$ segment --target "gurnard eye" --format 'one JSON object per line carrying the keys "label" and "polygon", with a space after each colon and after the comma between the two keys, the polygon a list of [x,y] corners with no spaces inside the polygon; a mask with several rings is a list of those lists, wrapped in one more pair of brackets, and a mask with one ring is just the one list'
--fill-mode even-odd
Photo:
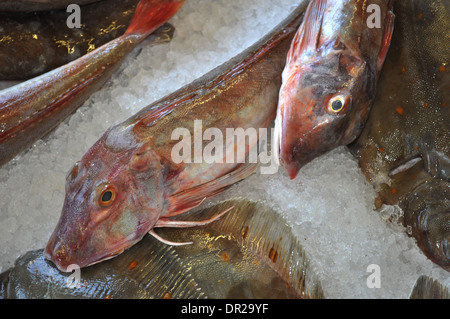
{"label": "gurnard eye", "polygon": [[350,96],[339,95],[334,97],[333,97],[329,100],[328,105],[328,109],[331,114],[336,114],[341,112],[346,109],[347,109],[348,105],[350,102]]}
{"label": "gurnard eye", "polygon": [[116,197],[116,190],[113,186],[109,185],[107,185],[101,193],[99,199],[99,205],[102,207],[107,207],[111,205],[114,201]]}

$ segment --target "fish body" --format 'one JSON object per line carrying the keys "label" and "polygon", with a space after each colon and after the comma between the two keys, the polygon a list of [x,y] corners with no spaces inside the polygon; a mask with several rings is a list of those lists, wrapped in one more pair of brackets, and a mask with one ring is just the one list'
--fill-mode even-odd
{"label": "fish body", "polygon": [[[267,128],[275,118],[279,89],[281,85],[281,72],[285,63],[285,57],[294,34],[301,22],[306,5],[302,4],[285,20],[264,38],[239,55],[193,82],[145,108],[124,122],[109,129],[88,151],[67,175],[66,195],[60,219],[46,247],[45,255],[57,265],[60,270],[65,271],[67,266],[74,263],[84,267],[115,256],[139,241],[156,227],[184,227],[190,224],[176,222],[169,219],[201,204],[205,198],[214,195],[253,172],[257,164],[239,162],[247,157],[249,150],[257,145],[251,145],[242,152],[237,151],[236,161],[230,163],[184,162],[176,163],[171,154],[174,147],[179,141],[171,137],[177,128],[186,128],[193,137],[195,120],[201,120],[204,129],[213,128],[225,132],[226,128]],[[195,150],[192,141],[188,144]]]}
{"label": "fish body", "polygon": [[368,8],[368,2],[360,0],[312,0],[309,5],[304,20],[295,37],[287,57],[286,67],[283,72],[283,82],[280,92],[279,103],[275,125],[274,144],[275,156],[279,163],[286,168],[291,178],[295,178],[300,168],[316,157],[340,145],[349,144],[359,135],[368,116],[371,104],[375,94],[376,82],[388,49],[393,28],[394,16],[391,10],[390,0],[370,1],[378,10],[379,27],[369,28],[368,22],[372,13]]}
{"label": "fish body", "polygon": [[450,14],[450,2],[441,0],[425,1],[396,1],[395,8],[397,19],[391,47],[381,74],[376,96],[370,116],[361,135],[350,147],[357,157],[364,174],[373,185],[378,193],[376,208],[382,208],[383,204],[399,206],[403,212],[402,221],[427,257],[447,270],[450,269],[450,117],[450,74],[448,67],[450,56],[450,45],[446,39],[450,25],[448,18]]}
{"label": "fish body", "polygon": [[69,28],[66,23],[70,14],[63,10],[21,13],[7,12],[0,12],[0,80],[27,80],[70,62],[94,50],[104,44],[124,34],[130,22],[136,7],[138,0],[105,0],[81,7],[80,15],[81,23],[80,28]]}
{"label": "fish body", "polygon": [[101,0],[12,0],[0,0],[0,11],[21,12],[27,12],[47,10],[51,10],[67,8],[71,4],[84,5],[99,1]]}
{"label": "fish body", "polygon": [[[119,67],[123,59],[132,49],[173,15],[180,6],[183,1],[155,0],[144,0],[136,10],[134,18],[125,34],[80,58],[54,70],[4,90],[0,91],[0,165],[4,164],[52,130],[63,120],[75,110],[93,93],[101,88],[104,84]],[[144,12],[146,10],[151,13]]]}

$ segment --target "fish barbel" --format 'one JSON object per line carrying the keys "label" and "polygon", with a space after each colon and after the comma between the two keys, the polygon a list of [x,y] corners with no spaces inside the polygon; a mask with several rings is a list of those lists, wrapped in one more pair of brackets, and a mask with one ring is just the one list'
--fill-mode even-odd
{"label": "fish barbel", "polygon": [[[256,163],[243,162],[257,141],[252,142],[237,154],[236,162],[210,163],[204,161],[197,163],[176,163],[171,156],[173,147],[180,142],[171,139],[176,128],[185,128],[194,136],[194,120],[201,120],[204,129],[213,128],[225,132],[226,128],[267,128],[275,119],[279,89],[281,85],[281,76],[289,46],[296,31],[302,20],[306,6],[305,1],[269,34],[239,55],[209,72],[199,79],[145,108],[124,122],[109,129],[105,133],[74,166],[67,176],[66,185],[66,195],[60,219],[45,249],[45,256],[56,264],[61,271],[66,271],[68,265],[75,264],[84,267],[116,256],[139,241],[148,233],[169,244],[176,244],[155,235],[154,227],[187,227],[207,224],[217,217],[204,221],[174,221],[169,218],[183,213],[199,205],[208,197],[218,193],[227,187],[253,173],[257,167]],[[235,152],[234,148],[225,151]]]}
{"label": "fish barbel", "polygon": [[0,165],[4,164],[52,130],[63,120],[80,106],[93,93],[102,87],[105,83],[119,68],[125,56],[131,52],[138,44],[176,13],[185,0],[142,0],[136,9],[134,17],[125,34],[76,60],[49,72],[4,90],[0,91]]}
{"label": "fish barbel", "polygon": [[[394,24],[391,1],[385,0],[364,1],[360,0],[312,0],[309,5],[304,20],[295,37],[287,57],[286,67],[283,72],[283,82],[280,93],[274,136],[274,153],[276,161],[286,169],[293,180],[301,167],[318,156],[340,145],[347,145],[359,135],[368,116],[371,104],[375,94],[376,82],[389,47]],[[372,27],[372,14],[379,25]]]}

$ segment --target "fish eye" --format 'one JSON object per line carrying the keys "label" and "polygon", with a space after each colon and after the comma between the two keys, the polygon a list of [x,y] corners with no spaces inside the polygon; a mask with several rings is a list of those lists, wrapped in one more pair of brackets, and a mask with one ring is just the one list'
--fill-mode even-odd
{"label": "fish eye", "polygon": [[116,197],[117,193],[115,188],[113,186],[109,185],[107,185],[100,194],[98,202],[101,207],[107,207],[111,205],[114,201]]}
{"label": "fish eye", "polygon": [[338,95],[338,96],[331,98],[328,103],[328,109],[330,113],[335,114],[340,112],[345,109],[350,100],[349,97],[341,95]]}

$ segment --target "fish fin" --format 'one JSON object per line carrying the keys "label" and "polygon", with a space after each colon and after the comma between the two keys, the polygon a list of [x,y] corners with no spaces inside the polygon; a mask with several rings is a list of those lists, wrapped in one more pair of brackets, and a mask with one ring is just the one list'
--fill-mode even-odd
{"label": "fish fin", "polygon": [[380,72],[383,65],[389,49],[391,41],[394,28],[394,24],[395,16],[392,11],[388,10],[386,17],[386,22],[385,29],[382,41],[382,45],[378,55],[378,59],[377,64],[378,72]]}
{"label": "fish fin", "polygon": [[175,27],[171,24],[166,22],[145,39],[140,45],[141,46],[152,45],[157,45],[167,43],[171,41],[173,37],[175,31]]}
{"label": "fish fin", "polygon": [[215,216],[211,218],[206,220],[194,221],[185,221],[173,220],[166,218],[162,218],[158,220],[154,227],[160,227],[181,228],[203,226],[211,223],[217,220],[224,215],[234,208],[234,206],[233,206]]}
{"label": "fish fin", "polygon": [[417,280],[412,291],[410,295],[410,299],[450,299],[450,291],[441,283],[437,280],[427,276],[421,275]]}
{"label": "fish fin", "polygon": [[165,239],[155,233],[153,229],[148,232],[148,233],[158,240],[165,244],[172,246],[180,246],[193,244],[193,242],[173,242]]}
{"label": "fish fin", "polygon": [[207,198],[220,193],[233,184],[251,175],[257,169],[257,164],[241,164],[232,171],[224,175],[206,183],[182,191],[171,195],[168,199],[169,203],[169,207],[167,211],[164,215],[164,217],[169,217],[178,215],[198,206]]}
{"label": "fish fin", "polygon": [[184,3],[184,0],[141,0],[138,4],[131,22],[125,34],[125,35],[134,34],[141,34],[145,37],[154,31],[175,14]]}
{"label": "fish fin", "polygon": [[307,51],[316,51],[319,42],[324,14],[326,5],[326,0],[312,0],[307,8],[304,19],[293,40],[287,56],[287,65],[297,60],[301,54]]}

